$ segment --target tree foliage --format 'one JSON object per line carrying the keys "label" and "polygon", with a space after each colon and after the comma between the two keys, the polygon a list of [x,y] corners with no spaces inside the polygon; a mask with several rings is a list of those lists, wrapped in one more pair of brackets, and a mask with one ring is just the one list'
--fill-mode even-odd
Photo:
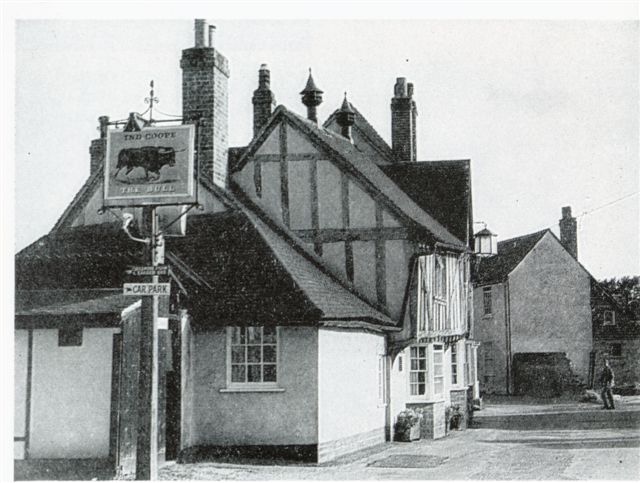
{"label": "tree foliage", "polygon": [[640,276],[624,276],[626,277],[606,279],[599,282],[604,290],[614,297],[617,303],[630,315],[636,320],[640,320]]}

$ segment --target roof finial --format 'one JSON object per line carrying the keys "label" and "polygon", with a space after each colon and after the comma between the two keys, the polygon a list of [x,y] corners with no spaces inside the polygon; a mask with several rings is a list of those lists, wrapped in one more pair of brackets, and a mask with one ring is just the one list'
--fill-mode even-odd
{"label": "roof finial", "polygon": [[145,103],[149,104],[149,122],[151,123],[153,120],[153,109],[154,103],[159,103],[159,99],[158,98],[154,96],[154,82],[152,79],[150,82],[150,90],[149,97],[146,97],[144,100]]}
{"label": "roof finial", "polygon": [[351,140],[351,133],[350,131],[351,127],[355,122],[355,113],[347,99],[347,92],[345,91],[344,95],[344,99],[342,105],[340,109],[336,114],[336,121],[341,127],[341,135],[350,140]]}
{"label": "roof finial", "polygon": [[305,88],[300,93],[302,96],[302,102],[307,108],[307,118],[317,123],[317,106],[321,104],[323,99],[322,98],[323,91],[316,86],[311,72],[311,68],[309,68],[309,74]]}

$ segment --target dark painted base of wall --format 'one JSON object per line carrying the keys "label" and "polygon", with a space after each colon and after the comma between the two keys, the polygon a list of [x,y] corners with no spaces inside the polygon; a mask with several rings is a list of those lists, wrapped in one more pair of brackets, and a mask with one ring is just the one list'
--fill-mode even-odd
{"label": "dark painted base of wall", "polygon": [[14,481],[21,481],[50,480],[78,480],[89,481],[93,479],[102,480],[113,480],[116,474],[114,462],[106,458],[104,459],[42,459],[14,460]]}
{"label": "dark painted base of wall", "polygon": [[315,463],[318,457],[317,445],[312,444],[310,445],[257,445],[235,446],[208,446],[201,445],[188,448],[181,451],[178,457],[178,463],[193,463],[223,458],[237,458],[278,459],[291,461]]}

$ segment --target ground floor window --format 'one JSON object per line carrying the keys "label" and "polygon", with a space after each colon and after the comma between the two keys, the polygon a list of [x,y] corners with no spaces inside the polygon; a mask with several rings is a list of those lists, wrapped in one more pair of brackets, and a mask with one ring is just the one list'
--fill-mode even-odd
{"label": "ground floor window", "polygon": [[410,396],[419,396],[426,395],[427,387],[428,364],[427,355],[427,346],[415,346],[410,348]]}
{"label": "ground floor window", "polygon": [[433,344],[433,363],[434,385],[434,395],[439,396],[444,394],[445,379],[444,374],[444,346],[441,344]]}
{"label": "ground floor window", "polygon": [[458,366],[458,352],[457,343],[453,343],[451,347],[451,385],[457,385],[459,381]]}
{"label": "ground floor window", "polygon": [[622,357],[622,344],[620,343],[611,343],[609,347],[609,353],[611,357]]}
{"label": "ground floor window", "polygon": [[444,395],[446,387],[445,374],[446,374],[445,363],[445,348],[444,344],[426,344],[409,347],[409,396],[417,400],[423,400],[435,397],[440,397]]}
{"label": "ground floor window", "polygon": [[228,382],[232,385],[276,384],[277,380],[278,364],[278,327],[229,327],[227,335],[228,373]]}

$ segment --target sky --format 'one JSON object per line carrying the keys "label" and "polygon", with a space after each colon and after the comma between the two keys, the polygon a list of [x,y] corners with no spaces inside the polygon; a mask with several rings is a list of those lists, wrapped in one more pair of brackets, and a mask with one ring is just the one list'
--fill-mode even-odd
{"label": "sky", "polygon": [[[311,67],[316,84],[324,91],[324,102],[318,109],[322,121],[340,106],[345,90],[352,103],[390,144],[390,102],[396,77],[405,77],[414,84],[418,115],[418,160],[471,159],[474,220],[485,223],[501,240],[548,228],[557,233],[562,206],[571,206],[578,219],[579,260],[597,278],[639,274],[639,52],[637,20],[602,19],[544,20],[420,18],[408,9],[404,15],[415,19],[353,19],[297,20],[282,18],[246,20],[224,17],[213,7],[195,12],[217,26],[214,46],[230,60],[229,138],[231,146],[247,145],[252,133],[252,92],[257,87],[259,65],[267,63],[271,71],[271,87],[278,103],[304,115],[299,95]],[[181,113],[181,50],[193,46],[193,21],[181,13],[180,18],[91,20],[67,18],[18,18],[15,24],[15,130],[13,163],[14,253],[48,232],[89,175],[89,142],[98,136],[97,118],[106,114],[114,121],[145,110],[150,80],[154,79],[158,103],[155,117]]]}

